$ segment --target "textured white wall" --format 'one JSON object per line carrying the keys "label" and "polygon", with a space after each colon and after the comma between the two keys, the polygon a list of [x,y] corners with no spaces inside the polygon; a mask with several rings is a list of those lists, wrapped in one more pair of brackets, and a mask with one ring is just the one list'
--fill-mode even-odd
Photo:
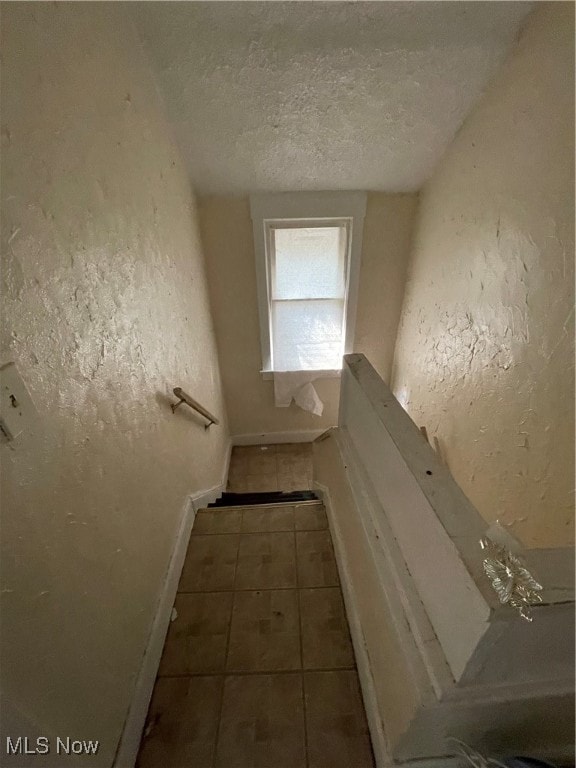
{"label": "textured white wall", "polygon": [[363,353],[385,381],[389,383],[391,373],[395,342],[402,304],[411,245],[413,236],[418,198],[416,194],[392,195],[381,193],[369,193],[363,235],[363,246],[359,286],[357,319],[355,333],[354,352]]}
{"label": "textured white wall", "polygon": [[[37,429],[2,451],[2,691],[15,709],[39,724],[40,732],[101,740],[100,752],[89,765],[111,766],[187,495],[221,482],[228,436],[194,200],[137,37],[116,3],[21,3],[2,6],[2,274],[3,280],[2,359],[16,361],[40,414]],[[207,432],[184,406],[173,416],[168,406],[172,386],[181,385],[224,421]]]}
{"label": "textured white wall", "polygon": [[[199,207],[203,242],[206,254],[210,291],[232,435],[323,429],[338,423],[339,379],[319,380],[314,384],[324,404],[324,411],[321,417],[305,412],[293,404],[288,408],[275,408],[273,382],[263,380],[257,298],[253,233],[248,198],[209,197],[201,199]],[[364,228],[357,315],[355,351],[364,353],[386,379],[389,374],[402,297],[417,196],[369,193]]]}
{"label": "textured white wall", "polygon": [[517,521],[511,528],[529,547],[571,545],[574,539],[573,477],[574,453],[574,21],[573,3],[542,3],[531,17],[517,47],[463,127],[421,195],[418,225],[395,354],[393,388],[416,422],[438,438],[456,479],[487,520]]}

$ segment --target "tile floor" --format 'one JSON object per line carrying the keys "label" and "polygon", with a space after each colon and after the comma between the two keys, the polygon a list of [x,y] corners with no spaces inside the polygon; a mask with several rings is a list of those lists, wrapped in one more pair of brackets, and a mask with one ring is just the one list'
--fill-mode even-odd
{"label": "tile floor", "polygon": [[310,443],[252,446],[238,446],[233,448],[230,465],[227,489],[232,492],[244,493],[249,492],[306,490],[312,488],[312,447]]}
{"label": "tile floor", "polygon": [[[372,768],[374,763],[325,510],[321,503],[274,507],[202,510],[197,514],[175,604],[177,617],[170,625],[137,764],[141,768]],[[294,478],[311,472],[309,451],[287,452],[285,446],[271,446],[273,452],[235,451],[233,466],[241,465],[250,470],[252,479],[273,476],[277,483],[288,465]],[[283,457],[299,458],[290,466]]]}

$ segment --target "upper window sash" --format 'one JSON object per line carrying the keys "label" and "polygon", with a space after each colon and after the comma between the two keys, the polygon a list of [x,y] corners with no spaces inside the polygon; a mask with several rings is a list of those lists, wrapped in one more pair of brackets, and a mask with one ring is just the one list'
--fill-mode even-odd
{"label": "upper window sash", "polygon": [[[348,294],[350,250],[352,223],[352,219],[324,219],[326,220],[297,221],[291,220],[277,221],[265,221],[266,235],[267,280],[268,296],[270,302],[274,297],[275,276],[276,264],[276,254],[275,231],[279,229],[306,228],[319,228],[332,227],[344,230],[344,236],[340,242],[341,254],[343,265],[344,297]],[[322,298],[314,295],[309,298]]]}

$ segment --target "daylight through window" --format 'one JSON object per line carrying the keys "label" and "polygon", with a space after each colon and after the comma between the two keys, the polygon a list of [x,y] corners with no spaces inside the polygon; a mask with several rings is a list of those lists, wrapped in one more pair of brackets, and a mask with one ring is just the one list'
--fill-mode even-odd
{"label": "daylight through window", "polygon": [[348,226],[281,226],[271,227],[269,231],[270,262],[269,267],[270,314],[273,370],[278,371],[341,369],[344,339],[347,269]]}

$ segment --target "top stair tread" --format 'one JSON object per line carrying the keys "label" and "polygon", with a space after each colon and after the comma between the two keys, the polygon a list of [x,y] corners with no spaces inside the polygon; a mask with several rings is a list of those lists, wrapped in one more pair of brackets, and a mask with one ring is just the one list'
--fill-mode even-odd
{"label": "top stair tread", "polygon": [[279,491],[261,492],[243,493],[223,492],[220,498],[208,505],[209,508],[219,507],[257,505],[262,504],[267,504],[296,503],[304,501],[318,501],[318,497],[313,491],[307,490],[300,491]]}

